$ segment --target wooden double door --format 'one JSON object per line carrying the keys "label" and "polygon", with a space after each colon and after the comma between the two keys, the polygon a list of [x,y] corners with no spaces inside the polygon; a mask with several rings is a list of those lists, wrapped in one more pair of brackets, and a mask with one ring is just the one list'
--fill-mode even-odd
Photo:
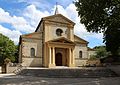
{"label": "wooden double door", "polygon": [[56,66],[62,66],[62,54],[61,53],[57,53],[55,56],[55,60]]}

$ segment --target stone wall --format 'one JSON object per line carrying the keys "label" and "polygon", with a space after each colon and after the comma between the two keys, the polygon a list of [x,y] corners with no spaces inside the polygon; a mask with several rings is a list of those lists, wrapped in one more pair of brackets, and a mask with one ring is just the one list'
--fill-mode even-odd
{"label": "stone wall", "polygon": [[88,59],[75,59],[75,64],[77,67],[82,66],[86,66],[87,62]]}
{"label": "stone wall", "polygon": [[5,71],[3,72],[8,73],[18,73],[25,68],[22,66],[21,67],[21,63],[12,63],[10,62],[8,63],[5,65],[4,65],[3,69],[5,69]]}
{"label": "stone wall", "polygon": [[[31,42],[27,40],[28,41],[24,41],[22,44],[22,56],[27,57],[31,57],[30,49],[33,48],[35,49],[35,57],[42,57],[42,40],[32,40]],[[30,39],[29,38],[29,40],[30,40]]]}
{"label": "stone wall", "polygon": [[[73,29],[68,27],[67,25],[63,26],[63,25],[59,23],[58,25],[52,24],[46,24],[45,27],[45,42],[50,41],[48,40],[52,40],[62,37],[64,37],[71,40],[71,41],[75,40],[73,38],[74,34],[72,33],[74,33]],[[63,31],[62,36],[58,36],[56,35],[56,31],[57,29],[61,29]]]}
{"label": "stone wall", "polygon": [[[40,33],[36,34],[31,35],[34,37],[29,38],[23,37],[22,40],[22,46],[21,44],[22,48],[21,47],[22,50],[22,65],[25,66],[42,66],[42,63],[43,59],[42,61],[43,57],[43,44],[42,37],[42,33],[38,34]],[[35,56],[31,56],[31,48],[34,48],[35,50]]]}
{"label": "stone wall", "polygon": [[43,60],[42,62],[42,58],[22,58],[23,61],[22,66],[31,66],[32,67],[33,66],[38,67],[42,66]]}
{"label": "stone wall", "polygon": [[75,46],[74,53],[75,58],[78,58],[76,59],[80,58],[79,55],[79,51],[82,51],[82,58],[88,58],[88,55],[87,46],[80,44],[78,44]]}
{"label": "stone wall", "polygon": [[[88,55],[87,46],[83,44],[76,44],[74,51],[75,63],[76,66],[84,66],[86,63],[87,58],[88,60]],[[79,57],[79,51],[82,51],[82,58]]]}

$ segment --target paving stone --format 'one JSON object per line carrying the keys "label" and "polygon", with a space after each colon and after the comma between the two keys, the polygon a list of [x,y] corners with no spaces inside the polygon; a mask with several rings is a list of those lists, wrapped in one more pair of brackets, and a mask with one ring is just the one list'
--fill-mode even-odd
{"label": "paving stone", "polygon": [[102,69],[101,68],[99,69],[100,68],[94,69],[90,68],[92,69],[72,69],[64,68],[66,69],[61,69],[57,68],[59,69],[25,69],[21,71],[18,75],[27,76],[43,77],[49,77],[58,78],[56,77],[61,78],[79,78],[94,77],[114,77],[119,76],[117,74],[109,69],[106,68]]}

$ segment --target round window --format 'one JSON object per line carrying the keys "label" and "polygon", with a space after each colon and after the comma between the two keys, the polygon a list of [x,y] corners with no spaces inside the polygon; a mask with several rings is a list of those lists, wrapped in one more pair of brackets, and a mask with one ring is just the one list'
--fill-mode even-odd
{"label": "round window", "polygon": [[63,31],[61,29],[57,29],[56,32],[57,37],[58,36],[62,36]]}

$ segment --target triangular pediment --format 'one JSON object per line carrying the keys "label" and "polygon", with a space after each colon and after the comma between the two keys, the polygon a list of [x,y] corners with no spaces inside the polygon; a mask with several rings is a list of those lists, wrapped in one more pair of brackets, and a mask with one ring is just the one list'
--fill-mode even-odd
{"label": "triangular pediment", "polygon": [[56,42],[61,43],[65,43],[74,44],[74,42],[70,41],[70,40],[63,37],[60,37],[62,38],[58,38],[53,40],[47,41],[50,42],[55,42],[58,43]]}
{"label": "triangular pediment", "polygon": [[55,22],[59,22],[63,23],[70,24],[74,25],[75,23],[69,19],[64,16],[60,14],[55,14],[57,15],[47,16],[49,17],[44,17],[43,20],[46,20]]}

